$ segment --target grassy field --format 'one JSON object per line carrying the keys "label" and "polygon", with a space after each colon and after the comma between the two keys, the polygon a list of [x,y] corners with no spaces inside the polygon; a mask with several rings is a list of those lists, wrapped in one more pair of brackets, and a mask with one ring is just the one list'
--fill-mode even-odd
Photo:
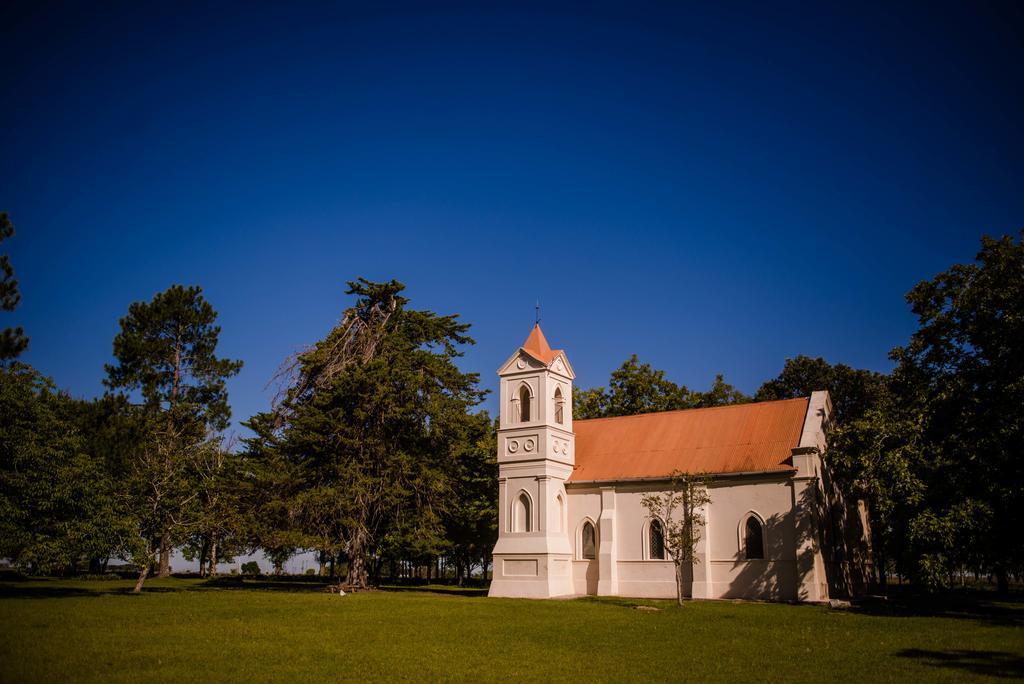
{"label": "grassy field", "polygon": [[[481,682],[503,679],[610,681],[633,680],[924,680],[1024,676],[1024,604],[963,598],[932,605],[881,603],[847,611],[811,606],[696,601],[679,610],[667,602],[597,599],[558,601],[499,600],[447,589],[375,591],[340,597],[307,582],[213,581],[173,579],[149,581],[142,596],[128,595],[129,581],[60,581],[0,582],[0,681],[191,682],[201,677],[209,681],[301,681],[342,679],[463,680]],[[655,605],[659,611],[637,611],[636,605]]]}

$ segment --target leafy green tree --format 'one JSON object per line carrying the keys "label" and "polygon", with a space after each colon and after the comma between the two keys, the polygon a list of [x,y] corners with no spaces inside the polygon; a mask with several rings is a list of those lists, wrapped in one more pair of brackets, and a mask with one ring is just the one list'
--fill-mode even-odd
{"label": "leafy green tree", "polygon": [[209,451],[221,448],[218,439],[208,439],[190,423],[182,425],[164,420],[162,416],[147,412],[142,415],[148,424],[144,432],[144,440],[128,464],[128,469],[118,494],[125,509],[130,512],[133,522],[133,536],[122,546],[121,555],[130,560],[140,569],[134,592],[140,592],[154,562],[168,548],[160,542],[171,537],[184,540],[198,531],[204,520],[199,498],[202,492],[196,485],[203,462],[211,458]]}
{"label": "leafy green tree", "polygon": [[844,364],[831,364],[821,357],[814,358],[801,355],[791,359],[787,359],[779,376],[762,384],[755,395],[756,402],[809,396],[813,391],[828,390],[833,404],[833,420],[838,423],[857,419],[873,406],[884,390],[885,376],[876,372],[852,368]]}
{"label": "leafy green tree", "polygon": [[611,374],[608,388],[600,387],[585,389],[574,388],[574,419],[581,419],[633,415],[645,413],[731,404],[748,402],[750,398],[725,381],[721,374],[717,375],[712,388],[706,392],[692,391],[667,379],[664,371],[652,368],[648,363],[640,363],[635,353]]}
{"label": "leafy green tree", "polygon": [[730,384],[725,382],[723,374],[717,374],[712,386],[707,392],[694,392],[691,398],[691,403],[694,407],[701,408],[737,404],[750,402],[751,398]]}
{"label": "leafy green tree", "polygon": [[208,448],[201,450],[196,461],[196,477],[198,496],[199,520],[192,535],[185,541],[182,552],[187,561],[198,561],[200,576],[215,575],[218,563],[223,562],[231,563],[233,557],[245,550],[248,530],[247,520],[253,507],[260,505],[246,496],[247,489],[245,482],[248,472],[244,457],[233,449],[233,444],[217,438],[210,438]]}
{"label": "leafy green tree", "polygon": [[708,476],[701,474],[689,474],[676,471],[672,473],[667,491],[644,494],[641,502],[652,520],[657,520],[662,524],[664,549],[674,563],[677,592],[677,603],[681,608],[684,603],[684,579],[686,570],[691,569],[696,559],[696,549],[704,530],[706,520],[704,512],[710,501]]}
{"label": "leafy green tree", "polygon": [[496,426],[486,411],[475,415],[467,415],[464,434],[455,440],[456,453],[453,463],[454,469],[451,475],[450,495],[445,504],[443,516],[447,544],[446,555],[455,563],[457,580],[461,581],[476,563],[485,569],[497,537],[498,504],[496,483],[498,478]]}
{"label": "leafy green tree", "polygon": [[331,482],[319,483],[313,480],[313,465],[302,457],[295,457],[284,448],[281,423],[278,415],[271,411],[257,414],[244,423],[255,435],[244,440],[245,448],[243,455],[244,469],[236,483],[243,532],[241,536],[250,548],[262,548],[269,558],[293,553],[298,547],[316,550],[322,559],[333,559],[345,551],[344,532],[341,522],[343,510],[340,493],[336,493]]}
{"label": "leafy green tree", "polygon": [[648,363],[640,363],[635,353],[610,375],[606,416],[620,416],[687,408],[691,406],[690,391],[684,386],[678,385],[666,379],[664,371],[653,369]]}
{"label": "leafy green tree", "polygon": [[375,283],[362,279],[349,283],[348,293],[357,299],[326,338],[296,357],[275,417],[258,416],[248,423],[263,439],[256,453],[292,463],[299,485],[292,487],[289,519],[310,535],[310,542],[296,545],[323,550],[333,533],[334,548],[343,548],[348,558],[348,584],[358,587],[367,586],[369,555],[383,543],[389,533],[418,538],[426,547],[441,539],[443,503],[449,491],[451,462],[463,433],[467,410],[481,400],[477,375],[460,372],[454,361],[461,353],[458,346],[472,343],[467,326],[455,317],[408,309],[401,282]]}
{"label": "leafy green tree", "polygon": [[[901,401],[918,406],[932,469],[928,501],[936,519],[957,527],[959,535],[976,539],[983,567],[996,575],[1001,589],[1007,590],[1009,573],[1024,570],[1024,545],[1013,543],[1024,523],[1024,391],[1024,230],[1015,242],[1012,236],[984,237],[974,263],[959,264],[914,287],[906,297],[920,325],[906,346],[893,350],[891,357],[898,363],[895,392]],[[919,539],[928,526],[916,526]],[[971,523],[970,531],[957,523]]]}
{"label": "leafy green tree", "polygon": [[612,372],[607,390],[602,387],[576,391],[574,398],[574,418],[579,419],[628,415],[685,408],[691,408],[691,394],[687,388],[676,384],[665,378],[665,371],[652,368],[649,364],[639,362],[638,357],[634,354],[617,369]]}
{"label": "leafy green tree", "polygon": [[882,574],[889,564],[926,586],[949,586],[956,571],[966,567],[995,574],[1002,590],[1007,588],[1009,574],[1024,570],[1024,551],[1011,541],[1024,523],[1024,410],[1024,245],[1008,236],[998,239],[984,238],[975,263],[957,265],[914,287],[906,297],[919,322],[907,346],[895,348],[889,356],[898,364],[880,391],[865,391],[866,399],[853,402],[830,439],[830,454],[842,476],[870,500],[875,547],[883,556],[876,565]]}
{"label": "leafy green tree", "polygon": [[756,401],[778,400],[809,396],[814,391],[829,390],[833,409],[828,458],[834,475],[834,482],[846,502],[863,501],[868,507],[874,565],[879,587],[885,587],[886,570],[890,561],[903,568],[906,564],[906,524],[912,508],[921,495],[923,486],[917,466],[920,461],[919,442],[910,438],[914,433],[913,417],[907,413],[907,407],[892,402],[887,389],[888,377],[872,371],[856,369],[844,364],[830,364],[825,359],[801,355],[787,360],[779,376],[762,384],[755,396]]}
{"label": "leafy green tree", "polygon": [[909,577],[915,564],[909,540],[910,523],[925,500],[929,485],[927,469],[927,450],[924,444],[918,407],[900,402],[887,391],[882,391],[871,406],[859,414],[850,415],[830,429],[828,457],[840,489],[847,500],[864,500],[868,505],[874,563],[878,586],[884,590],[890,566]]}
{"label": "leafy green tree", "polygon": [[105,527],[111,534],[110,543],[96,548],[95,553],[88,558],[90,573],[101,573],[111,556],[128,557],[124,542],[131,538],[137,526],[134,516],[124,505],[123,486],[130,463],[145,441],[148,427],[144,411],[130,404],[124,396],[108,395],[92,400],[71,400],[68,405],[73,415],[73,420],[84,442],[84,451],[95,459],[109,485],[110,490],[96,489],[94,495],[100,495],[107,491],[112,492],[114,504],[112,508],[113,517]]}
{"label": "leafy green tree", "polygon": [[[121,329],[112,344],[116,363],[106,365],[108,388],[140,392],[149,411],[162,414],[168,424],[155,442],[151,442],[147,458],[160,454],[169,459],[180,458],[168,439],[174,437],[183,439],[182,453],[194,449],[206,427],[218,430],[226,428],[231,417],[227,398],[226,379],[240,372],[243,362],[216,357],[220,329],[216,324],[217,313],[205,299],[200,288],[174,285],[148,302],[137,302],[130,305],[128,313],[120,322]],[[160,549],[160,576],[169,575],[169,560],[173,545],[167,530],[157,530]],[[136,476],[144,472],[161,473],[181,470],[172,463],[156,469],[150,461],[135,470]]]}
{"label": "leafy green tree", "polygon": [[56,391],[52,382],[27,365],[16,363],[0,370],[0,555],[32,570],[50,572],[74,571],[82,561],[107,556],[118,546],[119,539],[131,531],[128,520],[117,506],[116,484],[109,476],[102,459],[88,449],[89,445],[80,428],[79,403]]}
{"label": "leafy green tree", "polygon": [[586,389],[573,386],[573,419],[580,420],[604,417],[608,410],[608,397],[604,387],[597,387]]}
{"label": "leafy green tree", "polygon": [[[0,255],[0,310],[7,311],[13,311],[20,302],[21,297],[8,254]],[[29,340],[24,334],[23,328],[17,327],[0,330],[0,362],[15,358],[27,348]],[[14,227],[8,216],[7,212],[0,212],[0,243],[16,234]]]}

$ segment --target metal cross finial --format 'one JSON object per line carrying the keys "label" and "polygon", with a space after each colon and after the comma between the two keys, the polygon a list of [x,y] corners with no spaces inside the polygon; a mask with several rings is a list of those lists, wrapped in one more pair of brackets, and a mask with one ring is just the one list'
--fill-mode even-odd
{"label": "metal cross finial", "polygon": [[536,301],[535,310],[536,310],[535,323],[538,326],[541,320],[540,314],[540,310],[539,297]]}

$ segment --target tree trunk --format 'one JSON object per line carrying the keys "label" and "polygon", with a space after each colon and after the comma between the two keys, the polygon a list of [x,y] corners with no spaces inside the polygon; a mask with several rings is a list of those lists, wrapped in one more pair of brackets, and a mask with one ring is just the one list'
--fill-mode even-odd
{"label": "tree trunk", "polygon": [[1009,591],[1009,587],[1008,574],[1005,568],[998,568],[996,572],[997,586],[997,591],[1001,594],[1007,594]]}
{"label": "tree trunk", "polygon": [[876,569],[877,574],[878,590],[880,594],[887,594],[886,558],[883,552],[880,549],[876,555],[876,560],[877,564]]}
{"label": "tree trunk", "polygon": [[677,593],[677,605],[682,608],[684,604],[683,577],[683,567],[681,563],[674,563],[675,569]]}
{"label": "tree trunk", "polygon": [[144,582],[150,572],[151,559],[147,558],[131,593],[137,594],[141,593]]}
{"label": "tree trunk", "polygon": [[209,535],[203,535],[199,551],[199,571],[200,577],[205,577],[209,574],[208,565],[209,555],[211,539]]}
{"label": "tree trunk", "polygon": [[346,582],[349,586],[359,589],[367,588],[367,575],[365,563],[366,543],[366,533],[361,530],[357,530],[353,535],[349,545],[348,556],[349,561]]}
{"label": "tree trunk", "polygon": [[373,571],[372,575],[373,579],[373,585],[379,587],[381,583],[381,578],[383,566],[383,559],[377,558],[373,564]]}
{"label": "tree trunk", "polygon": [[208,574],[212,577],[216,576],[217,572],[217,566],[218,558],[217,554],[218,550],[218,543],[216,539],[214,539],[211,545],[210,558],[208,568]]}
{"label": "tree trunk", "polygon": [[165,533],[161,536],[159,554],[160,554],[159,565],[159,572],[158,577],[165,578],[170,575],[170,556],[171,552],[169,535]]}

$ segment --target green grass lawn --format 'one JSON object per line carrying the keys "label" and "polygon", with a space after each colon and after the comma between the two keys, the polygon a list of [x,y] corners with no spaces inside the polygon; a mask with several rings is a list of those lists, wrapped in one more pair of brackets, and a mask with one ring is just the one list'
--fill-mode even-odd
{"label": "green grass lawn", "polygon": [[[201,677],[208,681],[304,681],[340,679],[463,680],[481,682],[508,679],[602,681],[631,680],[897,680],[1024,676],[1024,603],[996,603],[975,597],[931,606],[878,604],[847,612],[814,606],[695,601],[678,610],[669,602],[598,599],[547,601],[488,599],[473,591],[376,591],[338,597],[309,582],[239,582],[233,578],[213,583],[175,578],[149,581],[142,596],[128,595],[129,581],[60,581],[0,582],[0,681],[192,682]],[[663,608],[654,612],[635,610],[641,604]]]}

